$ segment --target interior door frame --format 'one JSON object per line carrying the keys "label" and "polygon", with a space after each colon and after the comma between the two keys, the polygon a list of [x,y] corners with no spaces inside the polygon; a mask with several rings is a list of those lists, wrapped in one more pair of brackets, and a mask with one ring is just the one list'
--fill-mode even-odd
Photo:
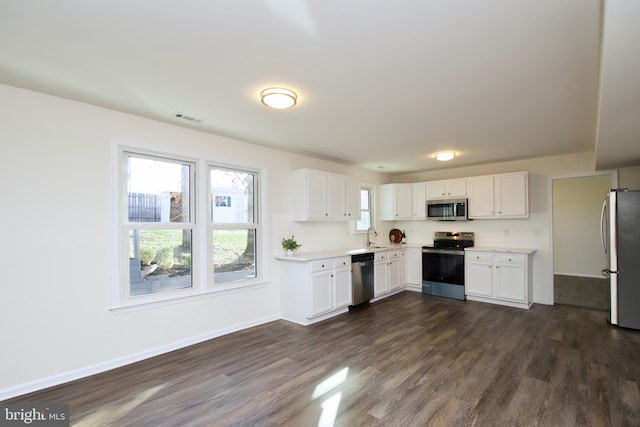
{"label": "interior door frame", "polygon": [[604,171],[596,171],[588,173],[584,173],[550,176],[548,180],[548,189],[547,193],[548,197],[549,215],[549,222],[550,238],[549,243],[550,263],[550,269],[548,273],[548,278],[547,283],[550,289],[547,289],[547,293],[550,297],[551,306],[555,304],[554,299],[554,273],[555,269],[554,262],[554,239],[555,235],[553,227],[554,218],[553,199],[553,183],[557,180],[583,178],[608,175],[611,177],[611,188],[618,188],[618,170],[606,170]]}

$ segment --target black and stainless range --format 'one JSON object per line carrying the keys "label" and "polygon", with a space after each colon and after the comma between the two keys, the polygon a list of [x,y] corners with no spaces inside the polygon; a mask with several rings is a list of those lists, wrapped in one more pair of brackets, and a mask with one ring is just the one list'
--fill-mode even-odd
{"label": "black and stainless range", "polygon": [[434,232],[434,246],[422,246],[422,294],[432,295],[464,300],[465,296],[464,283],[464,248],[474,246],[474,232]]}

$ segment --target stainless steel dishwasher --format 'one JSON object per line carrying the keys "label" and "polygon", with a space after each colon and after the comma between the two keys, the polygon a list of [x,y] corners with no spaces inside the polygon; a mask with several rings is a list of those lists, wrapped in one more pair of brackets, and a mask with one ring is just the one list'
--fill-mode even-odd
{"label": "stainless steel dishwasher", "polygon": [[374,296],[374,253],[352,254],[352,305],[354,306],[369,302]]}

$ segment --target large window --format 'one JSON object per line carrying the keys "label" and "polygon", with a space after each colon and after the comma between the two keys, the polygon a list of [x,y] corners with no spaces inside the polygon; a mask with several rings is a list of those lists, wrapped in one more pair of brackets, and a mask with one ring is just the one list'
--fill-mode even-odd
{"label": "large window", "polygon": [[191,263],[192,257],[192,239],[194,230],[193,199],[194,163],[125,152],[127,205],[124,230],[127,235],[129,266],[127,296],[132,297],[193,287]]}
{"label": "large window", "polygon": [[253,171],[235,169],[213,165],[209,166],[210,209],[209,234],[212,247],[212,261],[213,285],[217,284],[255,278],[257,274],[256,265],[256,237],[258,228],[256,195],[257,173]]}
{"label": "large window", "polygon": [[114,307],[137,305],[218,291],[258,283],[258,244],[260,237],[258,215],[259,171],[209,164],[205,172],[196,183],[196,171],[207,164],[206,160],[189,159],[123,148],[119,148],[119,197],[117,203],[119,215],[119,232],[117,256],[119,272],[114,299]]}
{"label": "large window", "polygon": [[360,219],[356,223],[356,231],[366,231],[373,226],[374,222],[374,218],[373,214],[374,210],[373,197],[373,186],[362,185],[360,192],[360,207],[361,215]]}

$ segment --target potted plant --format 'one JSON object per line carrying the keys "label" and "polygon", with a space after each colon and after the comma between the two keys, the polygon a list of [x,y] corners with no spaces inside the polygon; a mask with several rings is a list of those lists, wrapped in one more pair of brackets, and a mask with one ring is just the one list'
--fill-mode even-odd
{"label": "potted plant", "polygon": [[285,239],[284,237],[282,240],[282,245],[283,249],[285,249],[287,255],[291,256],[293,253],[293,251],[300,247],[301,247],[301,245],[297,243],[297,242],[292,234],[291,238]]}

